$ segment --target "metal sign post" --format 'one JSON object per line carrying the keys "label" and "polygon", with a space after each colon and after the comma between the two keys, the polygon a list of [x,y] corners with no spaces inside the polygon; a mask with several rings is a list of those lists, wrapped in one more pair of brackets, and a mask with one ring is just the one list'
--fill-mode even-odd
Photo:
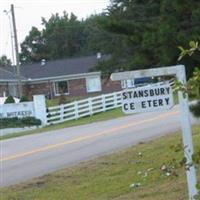
{"label": "metal sign post", "polygon": [[[192,158],[193,152],[193,146],[192,135],[191,124],[189,116],[188,97],[183,95],[183,92],[179,91],[178,94],[180,107],[180,111],[182,130],[184,149],[185,158],[187,158],[187,162],[186,163],[188,166],[188,170],[186,171],[187,177],[188,186],[189,198],[190,200],[194,200],[195,195],[197,195],[198,191],[196,187],[197,182],[195,168],[193,164]],[[175,75],[180,82],[184,84],[186,84],[186,79],[185,66],[183,65],[178,65],[176,66],[166,67],[149,69],[124,72],[116,73],[111,74],[111,80],[115,81],[139,78],[148,77],[162,76]]]}

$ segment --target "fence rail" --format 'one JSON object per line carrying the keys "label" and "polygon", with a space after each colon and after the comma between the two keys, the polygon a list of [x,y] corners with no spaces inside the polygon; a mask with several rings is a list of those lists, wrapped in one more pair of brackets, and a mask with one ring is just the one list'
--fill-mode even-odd
{"label": "fence rail", "polygon": [[114,92],[116,93],[112,93],[98,96],[77,101],[71,102],[73,103],[63,104],[58,106],[50,107],[48,108],[47,117],[47,125],[60,123],[62,122],[71,120],[76,119],[87,116],[91,116],[91,115],[109,110],[116,108],[121,106],[122,102],[121,97],[121,92]]}

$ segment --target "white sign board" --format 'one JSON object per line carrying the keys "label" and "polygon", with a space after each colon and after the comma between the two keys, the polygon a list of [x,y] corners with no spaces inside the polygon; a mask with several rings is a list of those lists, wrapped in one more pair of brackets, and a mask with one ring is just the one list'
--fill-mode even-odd
{"label": "white sign board", "polygon": [[31,102],[25,102],[27,103],[23,102],[25,103],[13,103],[0,105],[0,118],[11,118],[16,117],[20,118],[25,117],[34,116],[34,110],[33,103]]}
{"label": "white sign board", "polygon": [[148,86],[140,87],[124,90],[122,93],[122,108],[124,113],[128,114],[133,113],[148,112],[168,110],[172,108],[174,104],[173,99],[173,92],[171,87],[169,83],[161,85],[157,85],[153,84]]}

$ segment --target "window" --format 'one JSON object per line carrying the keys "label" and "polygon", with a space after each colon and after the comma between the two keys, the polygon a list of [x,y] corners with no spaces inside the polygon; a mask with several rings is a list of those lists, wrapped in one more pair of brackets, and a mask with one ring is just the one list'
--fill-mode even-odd
{"label": "window", "polygon": [[18,89],[16,84],[9,83],[8,87],[9,95],[14,96],[12,97],[17,97],[17,93]]}
{"label": "window", "polygon": [[134,86],[134,79],[129,79],[127,80],[123,80],[121,83],[123,89],[128,88],[133,88]]}
{"label": "window", "polygon": [[64,94],[68,94],[69,93],[68,88],[68,82],[66,81],[58,81],[60,82],[56,82],[54,83],[55,95],[59,95],[63,93]]}
{"label": "window", "polygon": [[87,92],[96,92],[101,91],[101,82],[100,77],[90,77],[92,78],[87,78],[86,81]]}

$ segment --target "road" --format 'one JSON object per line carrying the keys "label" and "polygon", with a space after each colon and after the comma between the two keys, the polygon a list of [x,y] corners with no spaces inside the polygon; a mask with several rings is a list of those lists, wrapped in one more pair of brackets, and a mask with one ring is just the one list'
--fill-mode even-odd
{"label": "road", "polygon": [[32,135],[1,141],[1,187],[8,186],[26,181],[66,167],[74,165],[82,161],[89,160],[104,154],[110,153],[119,149],[134,145],[140,142],[145,142],[153,139],[162,136],[180,129],[180,120],[178,106],[168,112],[152,113],[146,113],[126,116],[121,118],[100,122],[74,127],[64,129],[45,133]]}

